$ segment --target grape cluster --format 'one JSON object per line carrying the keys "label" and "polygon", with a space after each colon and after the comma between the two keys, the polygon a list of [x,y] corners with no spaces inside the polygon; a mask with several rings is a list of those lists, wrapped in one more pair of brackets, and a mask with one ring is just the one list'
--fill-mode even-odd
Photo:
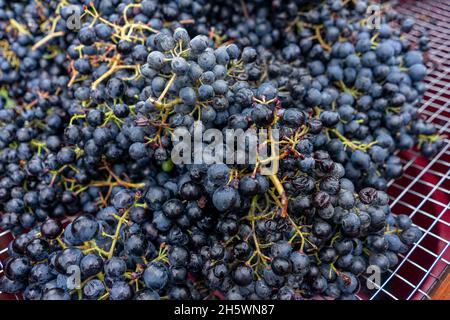
{"label": "grape cluster", "polygon": [[[303,101],[297,100],[311,107],[326,127],[327,141],[321,146],[332,154],[332,158],[345,165],[346,175],[360,187],[370,186],[385,190],[387,181],[400,176],[402,172],[402,166],[399,159],[393,154],[398,150],[408,150],[417,144],[424,156],[434,156],[442,146],[443,142],[437,134],[436,128],[420,119],[417,107],[426,88],[422,81],[427,74],[423,53],[402,37],[403,32],[411,31],[412,23],[410,19],[399,20],[396,13],[387,14],[379,29],[369,30],[360,24],[368,7],[361,2],[350,11],[335,1],[329,6],[323,6],[306,14],[300,31],[292,30],[300,40],[299,49],[305,57],[305,62],[313,79],[312,83],[305,86]],[[338,19],[331,18],[336,11],[341,15]],[[426,46],[419,49],[427,50]]]}
{"label": "grape cluster", "polygon": [[[115,300],[184,299],[307,299],[322,296],[338,299],[353,299],[360,288],[360,276],[372,265],[384,272],[398,264],[398,253],[404,253],[423,236],[406,215],[393,216],[385,189],[388,181],[401,175],[403,167],[394,152],[418,146],[425,156],[434,156],[443,145],[434,127],[420,119],[417,111],[425,89],[427,34],[423,34],[418,44],[410,44],[401,36],[410,30],[415,22],[388,10],[379,29],[369,29],[365,15],[369,1],[273,1],[247,0],[231,5],[224,0],[138,1],[111,0],[93,1],[61,1],[47,0],[12,3],[0,0],[0,213],[0,227],[16,235],[8,247],[0,291],[23,294],[24,299],[66,300],[73,299]],[[264,144],[271,151],[267,159],[258,157],[256,163],[232,164],[174,164],[171,155],[176,146],[171,134],[180,128],[193,133],[201,122],[201,130],[264,129],[268,133]],[[264,175],[262,169],[273,160],[279,164],[276,171]],[[74,12],[78,12],[80,25],[73,29]]]}

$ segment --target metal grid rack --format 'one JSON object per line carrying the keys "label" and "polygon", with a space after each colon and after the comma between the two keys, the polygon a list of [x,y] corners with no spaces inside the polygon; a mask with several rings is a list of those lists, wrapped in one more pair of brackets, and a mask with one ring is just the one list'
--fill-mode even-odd
{"label": "metal grid rack", "polygon": [[392,300],[407,299],[430,299],[429,293],[450,266],[450,139],[450,59],[450,3],[445,0],[427,0],[425,1],[402,1],[395,7],[398,12],[416,18],[416,25],[408,38],[415,42],[420,35],[420,31],[428,30],[431,41],[429,55],[430,59],[429,66],[432,70],[426,79],[428,87],[420,113],[426,120],[435,124],[441,135],[446,136],[446,146],[431,160],[425,159],[415,151],[402,152],[398,153],[404,164],[404,173],[401,178],[390,182],[388,192],[391,198],[391,209],[394,214],[408,214],[416,225],[423,231],[423,236],[402,258],[398,265],[385,276],[380,287],[370,292],[364,291],[359,294],[359,299],[388,299]]}
{"label": "metal grid rack", "polygon": [[[396,6],[396,11],[416,18],[416,24],[409,37],[413,41],[419,37],[422,30],[428,30],[431,41],[429,55],[431,59],[429,66],[432,70],[426,80],[428,87],[423,104],[420,109],[421,114],[426,120],[435,124],[441,134],[447,137],[445,146],[433,160],[424,159],[415,150],[398,153],[404,164],[404,173],[401,178],[390,182],[388,192],[392,200],[391,209],[394,214],[408,214],[416,225],[423,231],[423,236],[412,248],[409,252],[402,256],[398,265],[384,276],[381,286],[371,291],[361,290],[357,297],[361,299],[388,299],[393,300],[408,299],[430,299],[429,293],[442,276],[450,267],[450,119],[450,3],[446,0],[427,0],[423,1],[400,1],[402,5]],[[0,232],[0,277],[3,272],[2,262],[7,256],[7,243],[13,239],[9,232]],[[5,295],[0,293],[0,299],[21,299],[15,295]]]}

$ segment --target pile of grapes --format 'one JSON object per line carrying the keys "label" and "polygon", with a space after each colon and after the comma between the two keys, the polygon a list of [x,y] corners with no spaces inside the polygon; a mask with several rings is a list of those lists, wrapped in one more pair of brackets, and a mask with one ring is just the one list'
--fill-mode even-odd
{"label": "pile of grapes", "polygon": [[[443,143],[434,127],[421,119],[418,110],[425,91],[427,36],[425,29],[418,43],[410,43],[404,36],[416,23],[390,9],[382,12],[380,28],[370,28],[367,12],[369,0],[271,0],[142,0],[32,0],[16,2],[0,0],[0,229],[11,231],[16,237],[8,246],[8,258],[3,264],[0,291],[33,300],[220,299],[272,299],[295,300],[317,298],[352,299],[365,283],[360,276],[372,265],[384,272],[396,266],[399,252],[403,254],[423,235],[406,215],[391,215],[388,195],[383,191],[389,181],[402,175],[402,164],[395,151],[416,147],[428,158],[438,152]],[[271,157],[246,164],[173,163],[174,130],[195,131],[200,122],[203,129],[265,129],[268,133],[264,145],[271,150]],[[276,160],[279,169],[267,175],[261,172],[269,160]]]}

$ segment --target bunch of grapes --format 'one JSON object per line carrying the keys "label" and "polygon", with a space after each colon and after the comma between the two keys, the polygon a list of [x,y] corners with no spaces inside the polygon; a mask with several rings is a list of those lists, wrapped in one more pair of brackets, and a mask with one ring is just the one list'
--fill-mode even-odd
{"label": "bunch of grapes", "polygon": [[[360,288],[360,276],[371,266],[377,266],[382,273],[397,265],[399,257],[423,236],[407,215],[392,215],[385,189],[388,181],[401,175],[403,167],[394,152],[418,146],[425,156],[434,156],[443,145],[434,127],[420,119],[418,109],[425,89],[427,38],[425,31],[418,44],[407,43],[402,34],[410,31],[415,21],[387,11],[379,29],[368,28],[365,14],[370,1],[283,1],[246,0],[232,5],[223,0],[139,1],[110,0],[92,1],[30,1],[11,3],[0,0],[0,87],[0,227],[16,235],[8,247],[0,291],[23,294],[24,299],[64,300],[240,299],[307,299],[324,296],[336,299],[353,299]],[[176,163],[171,156],[178,145],[173,136],[178,129],[191,133],[209,130],[262,130],[267,133],[262,144],[270,151],[268,157],[256,157],[256,161],[236,164]],[[276,171],[263,172],[268,163],[277,163]],[[74,16],[80,25],[73,28]]]}

